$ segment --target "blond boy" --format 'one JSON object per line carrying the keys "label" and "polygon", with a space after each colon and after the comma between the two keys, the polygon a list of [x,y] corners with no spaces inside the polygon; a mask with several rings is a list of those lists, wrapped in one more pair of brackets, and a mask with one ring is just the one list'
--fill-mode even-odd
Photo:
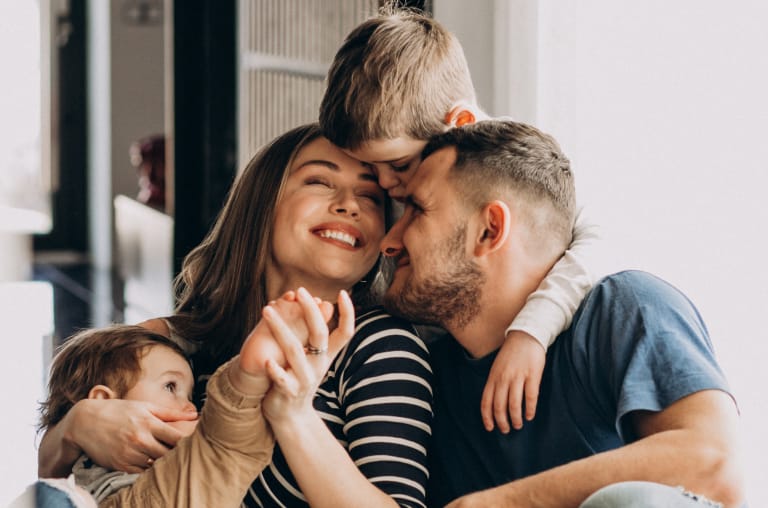
{"label": "blond boy", "polygon": [[[421,159],[421,152],[430,137],[451,128],[471,124],[488,117],[478,106],[470,74],[462,48],[456,37],[436,21],[417,11],[384,7],[379,15],[362,23],[348,35],[335,57],[327,76],[327,89],[320,107],[319,121],[325,136],[352,156],[372,165],[381,184],[394,199],[403,200],[405,188]],[[584,263],[586,246],[595,238],[587,225],[577,218],[570,245],[507,329],[507,339],[498,354],[482,396],[481,411],[485,428],[490,431],[496,426],[503,432],[522,427],[523,421],[534,418],[546,350],[558,334],[567,327],[593,280]]]}

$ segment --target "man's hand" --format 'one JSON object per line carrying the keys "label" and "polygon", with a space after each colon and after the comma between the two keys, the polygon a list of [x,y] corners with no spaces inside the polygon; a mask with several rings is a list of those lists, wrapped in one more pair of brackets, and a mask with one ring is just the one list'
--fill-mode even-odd
{"label": "man's hand", "polygon": [[484,427],[489,431],[494,430],[494,421],[502,433],[509,433],[511,419],[513,429],[521,429],[523,425],[522,407],[525,400],[525,420],[530,422],[535,416],[540,384],[545,362],[545,350],[539,342],[527,333],[515,330],[510,331],[493,364],[481,400],[481,411]]}

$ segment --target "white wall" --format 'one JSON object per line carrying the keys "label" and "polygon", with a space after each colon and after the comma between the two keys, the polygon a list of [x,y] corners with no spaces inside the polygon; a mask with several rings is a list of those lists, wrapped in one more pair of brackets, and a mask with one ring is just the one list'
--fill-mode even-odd
{"label": "white wall", "polygon": [[[732,3],[679,0],[618,1],[496,0],[496,40],[508,38],[507,46],[498,47],[482,58],[504,61],[503,54],[514,55],[490,74],[474,76],[476,83],[495,80],[496,112],[534,123],[556,137],[573,162],[579,195],[593,221],[601,226],[604,240],[595,246],[596,268],[602,273],[637,267],[657,274],[684,290],[702,312],[721,362],[740,401],[751,506],[768,506],[764,477],[768,464],[768,370],[762,365],[768,353],[768,332],[761,319],[768,315],[768,270],[764,261],[768,240],[768,61],[768,3],[753,0]],[[469,55],[474,39],[459,35]],[[523,29],[513,33],[523,18],[529,20]],[[514,54],[522,47],[529,48],[523,57]],[[506,84],[498,79],[500,73],[511,77]]]}

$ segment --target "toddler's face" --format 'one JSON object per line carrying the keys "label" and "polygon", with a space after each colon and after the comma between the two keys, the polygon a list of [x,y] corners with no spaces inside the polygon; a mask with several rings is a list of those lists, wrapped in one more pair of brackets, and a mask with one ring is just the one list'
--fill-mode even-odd
{"label": "toddler's face", "polygon": [[418,140],[405,136],[396,138],[375,140],[367,142],[357,149],[344,149],[347,154],[361,161],[371,164],[377,176],[380,185],[386,190],[393,199],[401,200],[405,195],[405,188],[420,162],[420,156],[423,149],[426,145],[426,140]]}
{"label": "toddler's face", "polygon": [[191,401],[193,393],[194,383],[193,375],[189,364],[186,359],[168,347],[161,345],[151,347],[140,360],[142,372],[136,384],[126,392],[122,398],[128,400],[137,400],[149,402],[171,409],[189,411],[196,409]]}

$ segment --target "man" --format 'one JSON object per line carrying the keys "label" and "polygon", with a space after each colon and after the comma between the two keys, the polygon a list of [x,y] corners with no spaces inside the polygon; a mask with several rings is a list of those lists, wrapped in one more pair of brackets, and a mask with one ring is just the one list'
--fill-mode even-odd
{"label": "man", "polygon": [[487,375],[510,322],[569,244],[574,216],[575,190],[570,164],[555,141],[535,128],[514,122],[488,121],[439,134],[425,147],[422,164],[406,186],[406,211],[382,242],[382,252],[395,258],[397,269],[385,299],[389,309],[410,319],[443,327],[452,336],[433,345],[432,358],[436,377],[430,500],[436,507],[455,500],[450,506],[578,506],[595,493],[584,506],[696,506],[705,496],[727,506],[739,506],[744,497],[736,456],[735,433],[737,410],[714,356],[706,330],[695,308],[681,293],[659,279],[640,272],[625,272],[602,279],[586,297],[570,326],[558,338],[547,353],[536,418],[512,434],[485,431],[477,411]]}

